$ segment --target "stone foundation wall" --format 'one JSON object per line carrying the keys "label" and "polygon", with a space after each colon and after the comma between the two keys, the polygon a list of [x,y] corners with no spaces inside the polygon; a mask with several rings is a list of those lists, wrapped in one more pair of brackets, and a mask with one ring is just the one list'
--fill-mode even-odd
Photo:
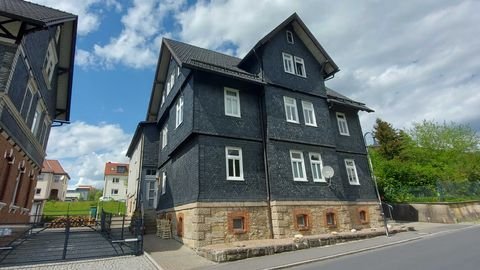
{"label": "stone foundation wall", "polygon": [[[172,234],[175,239],[194,249],[208,245],[228,243],[236,241],[270,239],[270,234],[267,203],[261,202],[255,202],[245,203],[240,202],[236,203],[194,203],[159,212],[159,217],[171,219]],[[318,201],[312,202],[272,202],[271,206],[272,212],[272,221],[274,238],[285,238],[292,237],[296,234],[309,235],[323,234],[333,231],[348,231],[354,228],[358,229],[374,227],[380,227],[382,222],[378,204],[366,202],[361,203],[339,202],[322,202]],[[234,219],[242,219],[244,223],[244,230],[234,229]],[[299,226],[297,219],[297,215],[305,215],[306,221],[306,226]],[[334,224],[328,224],[326,216],[327,213],[334,213]],[[359,215],[359,211],[364,211],[366,220],[362,221]]]}
{"label": "stone foundation wall", "polygon": [[[309,235],[315,235],[327,233],[334,231],[338,232],[375,227],[381,227],[383,222],[377,202],[367,203],[333,202],[335,201],[327,202],[314,201],[312,202],[272,202],[272,219],[274,234],[274,238],[285,238],[292,237],[296,234]],[[306,226],[300,226],[296,220],[299,215],[306,215]],[[333,224],[327,223],[327,213],[333,213]],[[365,211],[365,220],[360,220],[360,211]]]}
{"label": "stone foundation wall", "polygon": [[443,202],[433,203],[422,203],[400,204],[393,204],[393,209],[392,214],[394,220],[409,221],[431,222],[438,223],[454,223],[470,221],[475,221],[480,219],[480,201],[470,201],[472,202],[451,203]]}

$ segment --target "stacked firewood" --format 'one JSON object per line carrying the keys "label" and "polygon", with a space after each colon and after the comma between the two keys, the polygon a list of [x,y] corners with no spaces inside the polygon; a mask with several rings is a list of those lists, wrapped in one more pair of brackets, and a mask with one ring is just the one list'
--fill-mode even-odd
{"label": "stacked firewood", "polygon": [[50,228],[65,228],[67,223],[68,220],[69,222],[69,226],[72,227],[81,227],[85,226],[94,225],[95,224],[95,220],[94,218],[78,216],[79,217],[59,217],[51,221],[51,223],[47,226]]}

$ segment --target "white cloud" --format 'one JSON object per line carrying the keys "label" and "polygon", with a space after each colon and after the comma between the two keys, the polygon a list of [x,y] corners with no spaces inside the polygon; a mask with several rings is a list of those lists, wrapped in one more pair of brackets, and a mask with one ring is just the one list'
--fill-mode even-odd
{"label": "white cloud", "polygon": [[178,11],[185,1],[171,0],[162,1],[156,0],[134,0],[133,3],[122,17],[121,22],[123,26],[121,33],[117,36],[111,38],[107,44],[95,44],[92,51],[88,54],[90,61],[76,61],[79,66],[94,66],[98,65],[108,68],[113,68],[115,65],[120,64],[130,67],[137,68],[152,67],[157,61],[158,53],[162,36],[169,36],[170,34],[165,31],[163,24],[166,17],[173,12]]}
{"label": "white cloud", "polygon": [[82,122],[76,122],[60,127],[52,128],[47,151],[47,159],[59,159],[63,167],[68,172],[72,179],[69,185],[72,186],[78,184],[94,184],[98,187],[103,187],[103,180],[105,163],[109,161],[116,162],[128,162],[128,158],[125,155],[131,139],[131,135],[124,132],[118,125],[102,123],[98,125],[93,125]]}
{"label": "white cloud", "polygon": [[30,0],[33,2],[67,12],[78,15],[78,29],[77,31],[79,35],[85,35],[98,29],[101,21],[101,16],[103,11],[103,7],[108,8],[114,8],[117,12],[121,11],[122,7],[120,3],[115,0],[84,0],[80,1],[76,0]]}

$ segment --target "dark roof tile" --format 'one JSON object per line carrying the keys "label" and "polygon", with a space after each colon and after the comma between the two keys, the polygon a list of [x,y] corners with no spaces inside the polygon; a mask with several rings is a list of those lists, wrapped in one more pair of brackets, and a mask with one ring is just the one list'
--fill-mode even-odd
{"label": "dark roof tile", "polygon": [[37,4],[21,0],[0,0],[0,15],[6,15],[9,17],[16,17],[19,19],[28,21],[35,24],[42,25],[50,25],[60,23],[66,21],[72,20],[77,18],[77,16],[69,13]]}

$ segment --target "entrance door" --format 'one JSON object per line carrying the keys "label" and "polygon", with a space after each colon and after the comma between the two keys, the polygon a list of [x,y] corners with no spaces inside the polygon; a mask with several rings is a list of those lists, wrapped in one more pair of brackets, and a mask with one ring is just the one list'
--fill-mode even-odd
{"label": "entrance door", "polygon": [[151,209],[155,209],[157,200],[156,201],[157,193],[157,186],[156,181],[146,181],[146,204],[147,208]]}

